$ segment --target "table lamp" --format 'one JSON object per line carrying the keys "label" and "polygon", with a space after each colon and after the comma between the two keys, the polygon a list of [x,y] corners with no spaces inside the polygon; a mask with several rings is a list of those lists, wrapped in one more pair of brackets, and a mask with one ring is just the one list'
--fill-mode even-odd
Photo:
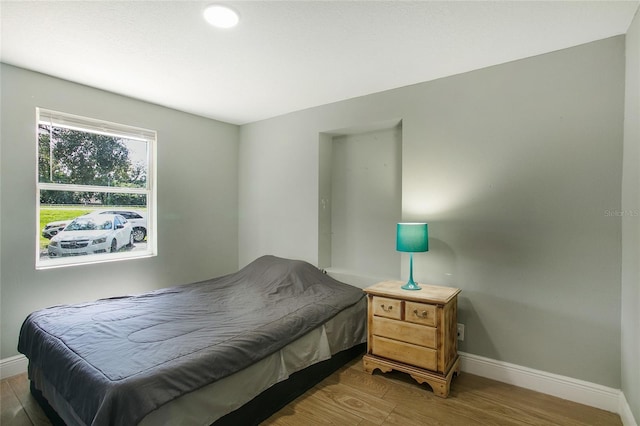
{"label": "table lamp", "polygon": [[421,288],[413,279],[413,252],[424,252],[428,251],[428,225],[425,223],[397,223],[397,233],[396,250],[402,252],[410,252],[410,273],[408,282],[400,288],[406,290],[420,290]]}

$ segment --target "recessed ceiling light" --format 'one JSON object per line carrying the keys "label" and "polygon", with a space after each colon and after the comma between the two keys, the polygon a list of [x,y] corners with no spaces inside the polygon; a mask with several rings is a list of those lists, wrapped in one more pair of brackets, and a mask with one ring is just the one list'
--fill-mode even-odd
{"label": "recessed ceiling light", "polygon": [[239,15],[232,9],[226,6],[220,5],[209,5],[204,11],[204,17],[207,22],[213,26],[220,28],[230,28],[234,27],[238,24],[239,20]]}

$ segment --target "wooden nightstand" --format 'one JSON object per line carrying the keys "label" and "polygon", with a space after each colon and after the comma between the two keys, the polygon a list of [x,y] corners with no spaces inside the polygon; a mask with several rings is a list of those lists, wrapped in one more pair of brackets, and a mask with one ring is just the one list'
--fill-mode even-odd
{"label": "wooden nightstand", "polygon": [[398,281],[385,281],[364,289],[368,297],[368,346],[367,353],[363,358],[364,370],[371,374],[377,367],[384,373],[395,369],[407,373],[419,383],[428,383],[438,397],[448,397],[452,376],[460,371],[460,362],[457,352],[457,297],[460,289],[420,284],[421,290],[409,291],[399,288],[405,283]]}

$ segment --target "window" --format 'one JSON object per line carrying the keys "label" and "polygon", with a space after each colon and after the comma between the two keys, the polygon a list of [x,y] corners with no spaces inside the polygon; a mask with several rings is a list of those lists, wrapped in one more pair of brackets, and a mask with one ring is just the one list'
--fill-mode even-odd
{"label": "window", "polygon": [[40,269],[52,267],[109,261],[151,256],[157,253],[155,222],[155,156],[156,132],[123,125],[37,108],[37,148],[38,154],[37,205],[37,241],[36,268]]}

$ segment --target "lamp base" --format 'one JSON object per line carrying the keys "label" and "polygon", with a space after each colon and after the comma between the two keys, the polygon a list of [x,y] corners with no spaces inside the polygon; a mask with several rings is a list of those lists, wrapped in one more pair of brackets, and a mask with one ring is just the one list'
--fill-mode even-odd
{"label": "lamp base", "polygon": [[401,287],[402,289],[407,290],[421,290],[421,288],[418,284],[414,282],[413,277],[413,253],[410,253],[410,270],[409,279],[407,283]]}
{"label": "lamp base", "polygon": [[410,280],[404,285],[400,287],[404,290],[410,290],[414,291],[417,290],[421,290],[421,287],[416,283],[412,280]]}

